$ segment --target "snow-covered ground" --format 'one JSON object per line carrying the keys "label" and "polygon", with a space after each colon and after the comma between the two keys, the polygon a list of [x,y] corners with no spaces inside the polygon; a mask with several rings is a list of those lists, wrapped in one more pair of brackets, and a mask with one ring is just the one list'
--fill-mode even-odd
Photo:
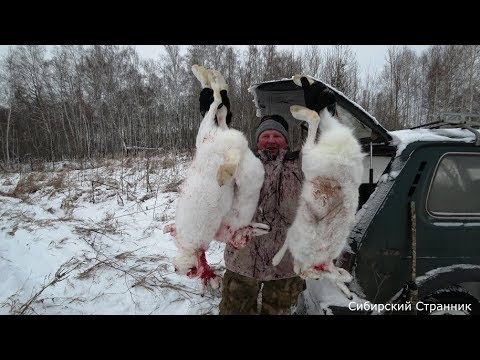
{"label": "snow-covered ground", "polygon": [[[190,160],[187,156],[165,155],[149,159],[147,177],[147,160],[141,157],[112,160],[99,160],[94,164],[57,163],[53,169],[50,162],[43,171],[25,171],[21,173],[0,173],[0,314],[217,314],[220,295],[207,293],[202,297],[200,280],[178,275],[174,272],[172,260],[176,253],[176,247],[170,234],[163,234],[164,225],[173,221],[179,186]],[[224,245],[214,242],[207,253],[207,260],[218,274],[224,273],[223,253]]]}

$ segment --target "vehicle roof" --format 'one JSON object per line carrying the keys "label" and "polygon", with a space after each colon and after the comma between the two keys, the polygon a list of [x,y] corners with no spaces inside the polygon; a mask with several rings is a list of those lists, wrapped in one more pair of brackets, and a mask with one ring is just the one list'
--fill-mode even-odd
{"label": "vehicle roof", "polygon": [[444,128],[440,129],[409,129],[393,131],[388,131],[388,132],[392,138],[391,144],[397,147],[397,156],[400,155],[407,146],[414,143],[435,142],[440,142],[451,143],[455,142],[460,143],[468,143],[474,145],[476,139],[474,133],[467,129],[455,128]]}

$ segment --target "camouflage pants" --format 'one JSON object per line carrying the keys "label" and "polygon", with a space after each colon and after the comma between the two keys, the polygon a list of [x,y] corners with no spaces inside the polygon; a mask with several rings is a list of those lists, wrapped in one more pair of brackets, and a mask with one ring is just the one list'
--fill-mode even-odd
{"label": "camouflage pants", "polygon": [[[222,287],[222,299],[219,308],[220,315],[254,314],[271,315],[285,315],[290,314],[291,307],[296,304],[298,296],[305,288],[305,281],[299,277],[268,281],[262,281],[240,275],[236,273],[226,270],[223,280]],[[257,301],[261,298],[261,302]]]}

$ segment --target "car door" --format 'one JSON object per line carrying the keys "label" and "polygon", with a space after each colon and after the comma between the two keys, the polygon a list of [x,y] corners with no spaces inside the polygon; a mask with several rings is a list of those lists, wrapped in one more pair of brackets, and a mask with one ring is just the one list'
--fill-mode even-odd
{"label": "car door", "polygon": [[446,146],[432,146],[419,149],[416,157],[423,159],[425,169],[417,185],[417,190],[412,198],[416,203],[417,276],[432,269],[458,264],[480,264],[480,152],[477,146]]}

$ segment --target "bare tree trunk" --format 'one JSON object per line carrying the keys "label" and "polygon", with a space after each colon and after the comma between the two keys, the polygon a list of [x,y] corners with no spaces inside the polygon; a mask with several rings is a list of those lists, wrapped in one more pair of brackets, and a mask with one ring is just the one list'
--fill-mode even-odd
{"label": "bare tree trunk", "polygon": [[469,101],[468,110],[471,114],[473,111],[474,91],[473,84],[474,84],[473,80],[475,73],[475,65],[477,57],[477,46],[475,45],[476,46],[472,46],[471,52],[472,50],[470,67],[469,82],[469,94],[470,96]]}
{"label": "bare tree trunk", "polygon": [[6,137],[6,167],[8,168],[10,163],[9,154],[9,134],[10,124],[11,112],[11,108],[12,106],[10,101],[9,109],[7,117]]}

